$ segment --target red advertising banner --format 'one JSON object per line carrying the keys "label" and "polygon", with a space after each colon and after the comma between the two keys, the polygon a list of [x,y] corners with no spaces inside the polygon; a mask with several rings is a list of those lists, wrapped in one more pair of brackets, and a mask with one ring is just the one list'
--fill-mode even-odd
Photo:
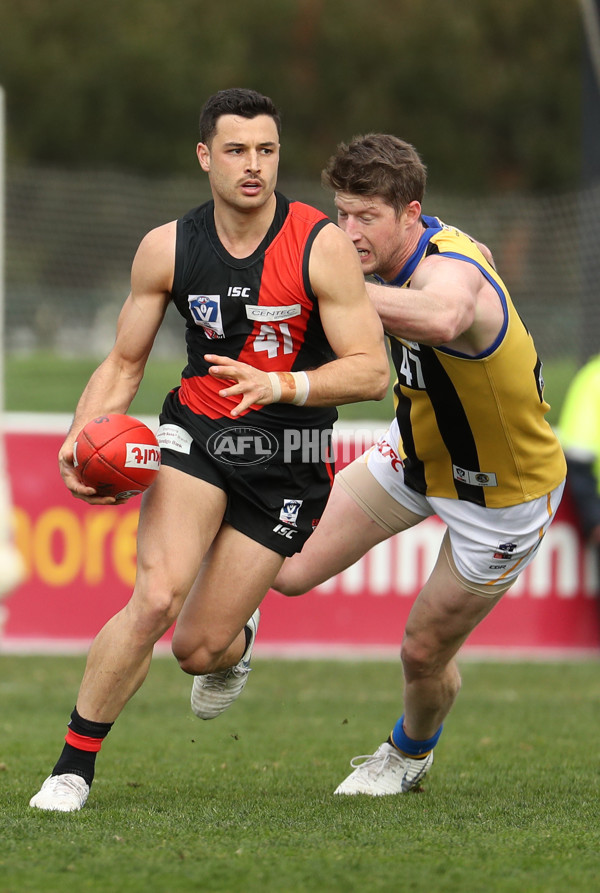
{"label": "red advertising banner", "polygon": [[[119,507],[93,507],[71,497],[59,477],[56,456],[65,431],[40,430],[13,420],[5,436],[14,507],[15,538],[26,565],[26,580],[3,602],[8,612],[0,647],[7,649],[82,650],[107,620],[126,603],[134,582],[139,499]],[[436,519],[429,519],[416,527],[379,545],[353,567],[302,597],[289,599],[271,591],[264,600],[257,652],[329,654],[398,651],[409,609],[433,565],[445,527]],[[595,555],[583,546],[567,496],[532,565],[473,634],[463,650],[482,655],[513,652],[543,655],[551,652],[596,653],[600,645],[600,617],[597,594],[598,584]],[[338,468],[351,459],[379,433],[365,430],[340,433],[337,444]]]}

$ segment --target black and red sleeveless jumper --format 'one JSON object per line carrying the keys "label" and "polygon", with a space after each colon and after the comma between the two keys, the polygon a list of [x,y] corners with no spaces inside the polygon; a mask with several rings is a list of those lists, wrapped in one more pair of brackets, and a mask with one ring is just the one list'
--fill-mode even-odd
{"label": "black and red sleeveless jumper", "polygon": [[[214,202],[210,201],[192,210],[177,221],[176,254],[172,300],[185,321],[188,362],[183,372],[178,398],[181,404],[212,427],[240,423],[241,416],[232,420],[230,412],[240,398],[222,398],[218,393],[227,383],[209,376],[205,353],[222,355],[247,363],[266,372],[311,370],[335,358],[322,328],[317,299],[310,284],[308,272],[310,252],[315,238],[322,228],[332,223],[326,215],[310,206],[276,193],[276,210],[272,223],[262,242],[251,256],[241,259],[230,256],[217,237],[214,219]],[[301,407],[278,403],[266,406],[255,406],[243,414],[244,422],[277,429],[290,425],[323,429],[331,426],[337,415],[335,408]]]}

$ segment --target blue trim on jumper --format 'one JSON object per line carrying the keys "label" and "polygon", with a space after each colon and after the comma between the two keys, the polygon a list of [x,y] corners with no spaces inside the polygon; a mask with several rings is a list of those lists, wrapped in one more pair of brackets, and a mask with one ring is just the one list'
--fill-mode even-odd
{"label": "blue trim on jumper", "polygon": [[388,282],[386,282],[378,276],[374,277],[381,283],[394,286],[402,286],[409,280],[418,264],[421,260],[424,252],[429,241],[433,235],[442,230],[443,226],[438,218],[429,216],[422,215],[421,219],[426,226],[426,228],[420,238],[417,247],[407,262],[394,279]]}
{"label": "blue trim on jumper", "polygon": [[503,309],[503,324],[496,338],[489,348],[477,355],[470,355],[445,347],[436,347],[436,350],[446,354],[472,360],[481,359],[486,357],[492,354],[503,340],[508,326],[508,310],[506,296],[504,292],[496,280],[485,270],[483,266],[473,259],[456,252],[440,252],[439,256],[448,257],[464,261],[475,266],[492,286],[498,295]]}
{"label": "blue trim on jumper", "polygon": [[433,749],[438,741],[443,729],[443,724],[431,738],[423,740],[419,740],[411,739],[405,732],[403,727],[404,713],[397,722],[392,731],[391,735],[391,739],[395,747],[404,753],[410,756],[417,757],[427,753]]}
{"label": "blue trim on jumper", "polygon": [[[491,355],[503,341],[508,325],[508,307],[505,293],[496,280],[474,259],[456,252],[439,252],[439,256],[462,260],[477,267],[481,273],[492,286],[498,295],[503,309],[503,324],[496,338],[489,348],[477,355],[471,355],[445,347],[439,346],[435,348],[437,351],[468,360],[479,360]],[[375,273],[374,277],[379,283],[390,286],[402,287],[411,277],[422,259],[428,243],[432,236],[439,232],[443,227],[438,218],[422,215],[422,220],[427,226],[420,239],[417,247],[407,262],[394,279],[390,281],[386,281]]]}

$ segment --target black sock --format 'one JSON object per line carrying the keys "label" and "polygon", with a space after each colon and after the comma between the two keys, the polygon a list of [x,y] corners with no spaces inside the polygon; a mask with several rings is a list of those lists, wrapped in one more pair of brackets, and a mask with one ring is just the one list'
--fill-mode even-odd
{"label": "black sock", "polygon": [[66,743],[58,760],[52,771],[52,775],[72,774],[80,776],[91,786],[94,777],[95,769],[96,752],[82,751]]}
{"label": "black sock", "polygon": [[65,746],[51,774],[56,775],[69,773],[80,776],[91,786],[94,777],[96,757],[102,742],[112,727],[113,723],[98,723],[82,718],[74,707],[68,727]]}

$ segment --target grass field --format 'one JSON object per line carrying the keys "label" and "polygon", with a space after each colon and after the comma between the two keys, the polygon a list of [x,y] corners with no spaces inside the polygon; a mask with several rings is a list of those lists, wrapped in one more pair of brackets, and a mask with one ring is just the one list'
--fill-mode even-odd
{"label": "grass field", "polygon": [[81,813],[64,815],[29,810],[26,802],[49,771],[59,751],[83,665],[82,657],[30,657],[0,656],[0,797],[0,893],[53,893],[67,889],[109,893],[204,891],[259,893],[433,891],[460,893],[585,893],[598,890],[600,866],[598,711],[600,698],[600,671],[597,663],[515,664],[465,663],[462,667],[464,687],[436,751],[436,762],[420,793],[380,798],[333,797],[331,792],[349,770],[349,757],[376,749],[397,717],[400,673],[397,663],[255,660],[253,674],[240,701],[218,720],[201,724],[188,710],[189,681],[170,658],[155,659],[148,680],[116,724],[99,757],[97,775],[88,804]]}
{"label": "grass field", "polygon": [[[6,373],[6,408],[10,411],[37,412],[59,412],[72,413],[83,388],[99,362],[98,358],[80,359],[66,358],[48,353],[36,353],[25,356],[7,356],[5,361]],[[156,415],[168,390],[179,382],[183,361],[153,359],[148,364],[140,389],[131,407],[131,415]],[[557,423],[559,410],[569,383],[576,369],[575,360],[565,359],[543,365],[546,384],[546,398],[552,405],[547,419],[553,424]],[[340,407],[340,419],[348,421],[369,419],[389,421],[394,413],[391,390],[382,402],[368,402]]]}
{"label": "grass field", "polygon": [[[254,671],[243,697],[223,717],[206,724],[194,719],[188,707],[190,683],[170,658],[155,659],[147,682],[115,726],[102,751],[90,800],[82,812],[71,816],[29,810],[27,803],[57,758],[84,665],[81,657],[22,657],[0,654],[0,893],[62,893],[66,889],[96,893],[309,893],[423,893],[590,893],[599,889],[600,860],[598,711],[600,699],[600,665],[595,662],[543,664],[463,664],[464,687],[436,751],[436,762],[420,793],[385,798],[333,798],[332,791],[348,772],[351,756],[372,752],[388,733],[399,712],[400,669],[397,663],[254,660]],[[71,412],[97,360],[70,360],[42,354],[6,358],[6,400],[9,411]],[[155,415],[168,388],[178,381],[181,362],[151,361],[131,414]],[[575,364],[565,361],[545,368],[551,422],[555,421]],[[342,408],[342,419],[390,419],[392,411],[389,400]]]}

